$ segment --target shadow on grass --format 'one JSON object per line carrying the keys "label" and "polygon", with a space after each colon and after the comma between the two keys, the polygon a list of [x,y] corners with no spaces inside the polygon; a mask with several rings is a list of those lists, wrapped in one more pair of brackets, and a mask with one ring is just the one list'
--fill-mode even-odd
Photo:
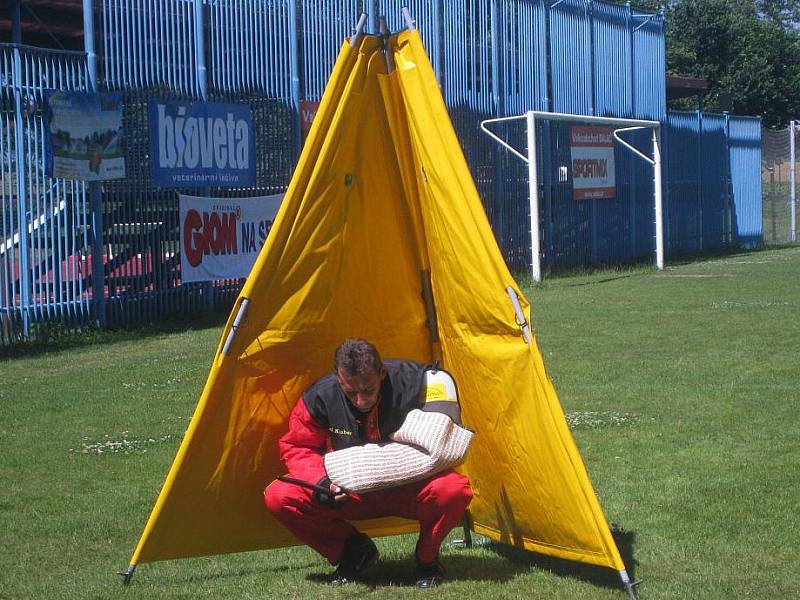
{"label": "shadow on grass", "polygon": [[[445,571],[446,581],[479,581],[502,582],[510,580],[527,569],[508,562],[501,557],[469,556],[454,554],[449,554],[440,561]],[[377,588],[403,586],[415,586],[416,576],[415,564],[412,558],[398,559],[382,559],[376,566],[370,569],[358,583],[365,585],[373,590]],[[329,571],[307,574],[306,579],[311,582],[323,584],[332,572],[332,567]]]}
{"label": "shadow on grass", "polygon": [[[622,585],[619,574],[613,569],[550,557],[507,545],[491,542],[487,547],[511,562],[529,568],[535,568],[551,572],[559,576],[575,578],[600,587],[619,589]],[[634,557],[635,532],[616,528],[612,532],[627,572],[631,580],[635,580],[635,570],[637,562]]]}
{"label": "shadow on grass", "polygon": [[[522,574],[534,569],[550,572],[562,577],[569,577],[583,581],[595,586],[618,590],[623,588],[619,575],[615,570],[546,556],[496,542],[489,542],[481,547],[495,556],[469,556],[452,551],[442,558],[442,564],[445,570],[446,581],[481,581],[499,583],[509,581]],[[410,559],[383,559],[367,573],[360,583],[372,589],[393,586],[413,586],[416,580],[414,560]],[[635,581],[635,560],[633,556],[635,532],[615,529],[612,533],[619,549],[630,578]],[[308,574],[305,579],[315,583],[325,583],[333,568],[325,571]]]}
{"label": "shadow on grass", "polygon": [[0,361],[26,357],[31,357],[94,345],[105,345],[149,338],[167,334],[212,328],[222,328],[227,320],[229,313],[225,312],[172,318],[156,323],[112,330],[104,330],[92,325],[87,325],[80,328],[70,328],[63,324],[55,322],[37,323],[31,339],[17,342],[10,345],[0,346]]}

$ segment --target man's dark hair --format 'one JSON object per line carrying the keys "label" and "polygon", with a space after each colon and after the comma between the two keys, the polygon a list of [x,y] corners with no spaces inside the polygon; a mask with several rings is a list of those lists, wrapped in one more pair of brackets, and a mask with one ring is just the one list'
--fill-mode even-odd
{"label": "man's dark hair", "polygon": [[336,351],[334,359],[334,370],[342,370],[347,376],[360,375],[372,371],[380,373],[383,366],[383,362],[378,351],[375,346],[365,339],[357,338],[347,338],[339,347]]}

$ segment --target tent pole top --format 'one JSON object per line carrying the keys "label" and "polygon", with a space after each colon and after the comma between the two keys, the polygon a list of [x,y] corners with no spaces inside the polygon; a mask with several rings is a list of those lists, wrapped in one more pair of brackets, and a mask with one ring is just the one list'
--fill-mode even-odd
{"label": "tent pole top", "polygon": [[364,29],[366,24],[367,18],[367,13],[361,13],[359,17],[358,21],[355,27],[353,35],[351,37],[350,44],[351,48],[355,48],[361,41],[364,36]]}
{"label": "tent pole top", "polygon": [[402,14],[406,24],[408,30],[412,30],[412,31],[416,29],[416,22],[412,17],[410,12],[407,6],[403,6],[401,9]]}

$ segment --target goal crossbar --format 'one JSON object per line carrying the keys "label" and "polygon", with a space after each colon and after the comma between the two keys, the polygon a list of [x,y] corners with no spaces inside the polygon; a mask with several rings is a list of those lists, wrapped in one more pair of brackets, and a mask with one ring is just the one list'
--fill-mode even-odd
{"label": "goal crossbar", "polygon": [[[662,271],[664,267],[663,202],[661,173],[662,167],[660,144],[660,125],[659,121],[606,117],[602,117],[538,111],[529,111],[524,114],[483,120],[479,126],[484,132],[528,165],[528,173],[531,231],[531,268],[534,281],[541,281],[541,244],[539,226],[538,177],[536,166],[536,119],[540,118],[554,121],[598,125],[615,126],[613,137],[623,146],[653,166],[656,247],[655,256],[656,267]],[[515,120],[525,120],[527,132],[527,155],[512,146],[488,128],[488,124]],[[643,128],[652,129],[652,158],[619,136],[620,133]]]}

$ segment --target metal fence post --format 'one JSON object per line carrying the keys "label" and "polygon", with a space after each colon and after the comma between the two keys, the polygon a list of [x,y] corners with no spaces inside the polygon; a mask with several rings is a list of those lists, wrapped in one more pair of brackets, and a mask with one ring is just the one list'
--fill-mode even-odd
{"label": "metal fence post", "polygon": [[[499,0],[492,0],[491,5],[492,67],[492,94],[494,98],[495,116],[500,117],[506,116],[505,103],[505,88],[503,80],[505,73],[505,55],[501,31],[505,31],[501,23],[503,15],[499,5]],[[491,148],[493,171],[493,175],[492,223],[501,246],[506,246],[506,226],[504,192],[505,175],[503,161],[504,156],[501,152],[501,147],[495,144]],[[507,247],[502,251],[508,251]]]}
{"label": "metal fence post", "polygon": [[295,156],[295,160],[299,158],[302,145],[302,117],[300,107],[300,57],[298,39],[298,34],[300,30],[298,24],[297,1],[289,0],[289,33],[291,92],[291,97],[292,105],[295,115],[293,137]]}
{"label": "metal fence post", "polygon": [[[194,18],[196,82],[202,102],[207,102],[208,92],[208,77],[206,61],[205,40],[203,5],[203,0],[194,0]],[[201,284],[202,294],[202,304],[205,311],[211,312],[214,308],[214,281],[208,281]],[[203,187],[205,197],[209,197],[210,193],[210,186]]]}
{"label": "metal fence post", "polygon": [[[89,186],[92,238],[91,243],[92,265],[92,305],[95,322],[101,327],[106,327],[105,280],[102,199],[102,190],[100,182],[92,181]],[[87,67],[87,81],[89,92],[98,93],[97,64],[97,58],[95,50],[94,19],[94,13],[93,0],[83,0],[84,49],[86,53]]]}
{"label": "metal fence post", "polygon": [[697,212],[696,216],[697,222],[698,247],[697,250],[704,251],[704,220],[703,201],[704,197],[703,188],[703,179],[702,175],[703,167],[703,139],[704,135],[703,122],[703,115],[702,111],[697,111],[698,129],[697,160]]}
{"label": "metal fence post", "polygon": [[[628,168],[630,173],[628,207],[629,217],[629,239],[630,255],[633,257],[637,256],[637,199],[638,195],[637,184],[637,163],[633,154],[628,155]],[[632,115],[639,115],[638,110],[636,92],[636,68],[635,55],[636,45],[634,41],[635,32],[633,20],[633,14],[630,0],[626,4],[626,21],[628,34],[630,63],[626,67],[626,76],[630,85]]]}
{"label": "metal fence post", "polygon": [[789,242],[796,242],[796,164],[795,141],[795,132],[796,122],[792,120],[789,127],[790,145],[790,220]]}
{"label": "metal fence post", "polygon": [[21,6],[22,0],[11,0],[11,9],[12,31],[12,43],[17,44],[22,44],[21,33]]}
{"label": "metal fence post", "polygon": [[30,308],[31,304],[30,261],[28,246],[28,226],[29,222],[27,204],[26,160],[22,89],[23,89],[21,56],[19,46],[14,46],[14,85],[15,107],[14,113],[16,157],[17,195],[17,223],[19,239],[19,250],[20,310],[23,328],[23,335],[26,339],[30,334]]}
{"label": "metal fence post", "polygon": [[731,172],[730,114],[724,110],[725,122],[725,168],[725,193],[727,197],[724,207],[723,224],[724,222],[723,241],[723,245],[727,247],[732,246],[734,242],[733,213],[734,197]]}
{"label": "metal fence post", "polygon": [[[589,98],[590,103],[589,114],[596,115],[598,103],[597,95],[597,86],[595,81],[596,71],[594,62],[595,52],[594,19],[594,6],[591,1],[585,3],[584,11],[585,19],[587,25],[586,29],[587,45],[589,51],[587,62],[590,89]],[[599,236],[599,199],[588,199],[589,234],[590,263],[597,264],[599,260],[598,240]]]}

